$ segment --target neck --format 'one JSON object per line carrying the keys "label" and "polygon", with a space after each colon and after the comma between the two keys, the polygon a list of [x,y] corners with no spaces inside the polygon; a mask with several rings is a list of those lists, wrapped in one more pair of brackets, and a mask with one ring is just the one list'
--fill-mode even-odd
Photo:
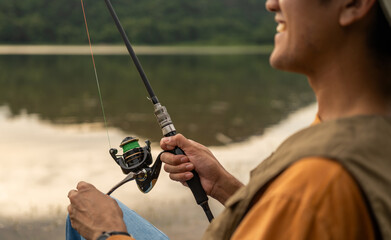
{"label": "neck", "polygon": [[[376,63],[368,54],[361,54],[357,50],[351,54],[340,54],[327,64],[321,64],[324,66],[317,72],[308,75],[309,81],[317,97],[318,103],[318,113],[320,118],[324,121],[340,118],[358,115],[387,115],[391,116],[391,101],[389,96],[385,92],[380,83],[385,79],[390,77],[390,70],[385,69],[380,69]],[[347,48],[345,51],[349,51]]]}

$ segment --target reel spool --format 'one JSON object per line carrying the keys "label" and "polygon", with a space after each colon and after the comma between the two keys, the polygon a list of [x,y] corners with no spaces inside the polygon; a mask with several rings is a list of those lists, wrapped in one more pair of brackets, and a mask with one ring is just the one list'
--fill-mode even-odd
{"label": "reel spool", "polygon": [[110,154],[116,162],[121,168],[124,174],[127,174],[131,172],[137,172],[142,169],[148,167],[152,162],[152,156],[150,152],[151,151],[150,144],[149,140],[145,141],[146,145],[145,147],[141,148],[138,142],[139,139],[131,137],[127,137],[121,142],[120,146],[123,150],[123,155],[116,155],[118,152],[118,150],[114,148],[110,149]]}
{"label": "reel spool", "polygon": [[148,193],[154,186],[160,173],[162,163],[159,155],[154,164],[150,166],[153,162],[151,153],[150,142],[149,140],[145,140],[146,146],[142,147],[141,148],[138,142],[139,139],[131,137],[127,137],[121,142],[120,146],[123,150],[123,155],[117,155],[118,150],[112,147],[109,152],[112,157],[119,166],[120,166],[123,173],[128,175],[125,179],[115,186],[110,192],[111,193],[120,186],[127,182],[135,179],[138,187],[143,193]]}

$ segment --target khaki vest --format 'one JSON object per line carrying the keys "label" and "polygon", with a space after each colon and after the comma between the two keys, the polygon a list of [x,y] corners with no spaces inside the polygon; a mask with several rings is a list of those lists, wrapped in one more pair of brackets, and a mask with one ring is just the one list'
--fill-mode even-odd
{"label": "khaki vest", "polygon": [[304,129],[293,135],[283,142],[275,152],[251,172],[251,177],[247,186],[240,189],[226,202],[226,208],[210,225],[202,238],[217,240],[230,238],[238,226],[248,210],[254,197],[263,192],[268,184],[292,164],[296,161],[306,157],[323,157],[336,160],[354,177],[363,193],[374,221],[375,227],[383,239],[391,239],[391,118],[376,116],[359,116],[326,122]]}

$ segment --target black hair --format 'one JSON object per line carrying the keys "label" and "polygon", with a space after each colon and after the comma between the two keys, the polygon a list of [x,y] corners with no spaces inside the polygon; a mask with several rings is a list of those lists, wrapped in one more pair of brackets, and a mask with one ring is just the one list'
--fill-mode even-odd
{"label": "black hair", "polygon": [[[368,33],[368,41],[370,49],[373,51],[374,55],[377,59],[377,65],[383,72],[391,74],[391,26],[387,20],[384,13],[381,8],[380,4],[377,1],[376,6],[376,16],[373,25],[371,29]],[[379,86],[384,95],[385,96],[390,99],[391,97],[391,75],[389,75],[382,79]]]}
{"label": "black hair", "polygon": [[368,42],[370,47],[374,52],[376,56],[382,60],[391,61],[391,25],[387,20],[381,8],[379,3],[377,2],[375,6],[377,14],[372,28],[368,33]]}

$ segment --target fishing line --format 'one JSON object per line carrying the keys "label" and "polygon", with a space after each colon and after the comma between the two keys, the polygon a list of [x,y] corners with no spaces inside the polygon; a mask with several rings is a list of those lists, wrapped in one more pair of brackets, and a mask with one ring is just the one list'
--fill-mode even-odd
{"label": "fishing line", "polygon": [[89,32],[88,27],[84,6],[83,0],[81,0],[81,5],[83,13],[86,30],[87,35],[89,44],[92,61],[93,65],[96,82],[100,101],[101,108],[107,135],[109,146],[111,149],[111,143],[109,135],[108,127],[105,113],[102,96],[100,86],[96,68],[93,52],[92,47],[90,36]]}

